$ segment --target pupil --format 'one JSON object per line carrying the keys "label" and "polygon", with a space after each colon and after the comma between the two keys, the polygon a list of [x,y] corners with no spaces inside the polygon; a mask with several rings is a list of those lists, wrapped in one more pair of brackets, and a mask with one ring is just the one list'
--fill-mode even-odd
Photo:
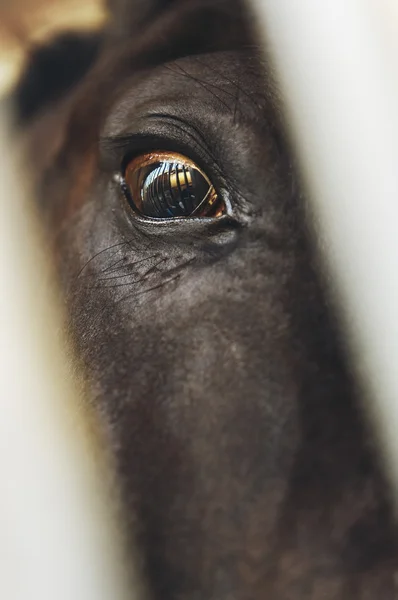
{"label": "pupil", "polygon": [[192,166],[180,162],[162,161],[139,168],[134,175],[137,184],[131,187],[140,190],[141,207],[137,207],[145,215],[156,218],[175,217],[186,217],[191,215],[204,199],[209,192],[210,186],[202,174]]}

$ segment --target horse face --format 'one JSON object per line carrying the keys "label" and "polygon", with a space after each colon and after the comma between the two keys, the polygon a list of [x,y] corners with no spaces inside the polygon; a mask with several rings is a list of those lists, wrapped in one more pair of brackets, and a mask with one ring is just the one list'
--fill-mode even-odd
{"label": "horse face", "polygon": [[[68,94],[31,119],[28,131],[39,179],[40,207],[48,228],[68,308],[71,334],[114,457],[126,514],[126,529],[137,542],[143,558],[143,569],[155,599],[320,599],[394,597],[395,541],[387,498],[355,405],[353,388],[324,297],[306,229],[299,186],[283,131],[276,86],[254,42],[249,17],[237,2],[194,2],[115,3],[113,29],[106,34],[100,59]],[[179,168],[184,176],[195,177],[214,192],[216,210],[193,214],[186,204],[197,192],[176,174]],[[178,216],[166,211],[173,200]]]}

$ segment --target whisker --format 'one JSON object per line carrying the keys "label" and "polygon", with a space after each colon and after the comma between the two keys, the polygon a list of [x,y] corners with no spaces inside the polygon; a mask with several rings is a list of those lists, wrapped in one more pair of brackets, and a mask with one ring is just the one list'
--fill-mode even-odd
{"label": "whisker", "polygon": [[128,256],[124,256],[118,260],[110,265],[104,269],[100,271],[101,273],[112,272],[115,270],[113,268],[121,262],[126,260]]}
{"label": "whisker", "polygon": [[82,272],[86,269],[89,264],[99,256],[108,251],[114,248],[123,246],[129,243],[130,242],[124,241],[105,248],[98,252],[89,259],[83,266],[77,274],[75,278],[77,279],[81,276]]}
{"label": "whisker", "polygon": [[[168,257],[163,257],[159,262],[154,265],[147,271],[146,275],[148,275],[154,271],[158,269],[159,265],[167,261],[168,259]],[[170,272],[169,270],[168,272]]]}
{"label": "whisker", "polygon": [[229,83],[237,88],[238,92],[245,96],[252,104],[256,108],[261,108],[259,104],[254,100],[253,95],[246,91],[240,84],[239,80],[238,78],[238,83],[234,81],[226,75],[214,67],[209,65],[205,62],[201,61],[199,58],[195,57],[194,60],[201,65],[207,68],[214,73],[225,79]]}
{"label": "whisker", "polygon": [[135,297],[145,294],[160,288],[172,282],[177,280],[181,277],[181,273],[178,273],[177,275],[173,277],[163,281],[155,286],[140,291],[132,294],[129,294],[120,299],[115,303],[118,304],[121,302],[129,299]]}
{"label": "whisker", "polygon": [[[197,83],[210,94],[218,100],[228,111],[232,112],[230,106],[225,102],[214,92],[209,88],[209,85],[206,81],[206,83],[190,74],[179,65],[175,63],[175,66],[182,72],[180,73],[176,72],[175,70],[168,66],[163,67],[175,74],[185,75],[188,78]],[[221,89],[220,91],[225,92]]]}
{"label": "whisker", "polygon": [[[167,260],[167,258],[164,258],[148,269],[143,276],[143,277],[137,280],[123,283],[119,284],[109,285],[99,285],[91,286],[91,289],[113,289],[119,287],[124,287],[129,285],[133,285],[145,281],[152,272],[163,262]],[[124,276],[120,276],[121,277],[109,278],[110,279],[120,279]],[[126,276],[130,276],[134,274],[133,273],[125,275]],[[107,281],[107,277],[101,280],[103,281]],[[169,271],[172,272],[173,270]],[[185,265],[180,265],[183,266]]]}
{"label": "whisker", "polygon": [[106,285],[98,285],[90,286],[91,291],[92,290],[99,289],[103,290],[104,289],[115,289],[121,287],[132,286],[136,284],[141,283],[147,279],[146,275],[143,276],[143,277],[137,280],[127,282],[118,284]]}
{"label": "whisker", "polygon": [[[151,260],[155,258],[160,255],[157,253],[155,254],[144,258],[140,260],[121,265],[120,267],[107,271],[110,273],[114,273],[120,271],[124,269],[132,268],[138,265],[143,263],[143,262]],[[103,277],[98,279],[98,281],[108,281],[112,280],[133,275],[135,273],[127,273],[123,275],[117,275],[113,277]],[[104,271],[101,272],[104,273]],[[167,259],[162,259],[165,260]]]}

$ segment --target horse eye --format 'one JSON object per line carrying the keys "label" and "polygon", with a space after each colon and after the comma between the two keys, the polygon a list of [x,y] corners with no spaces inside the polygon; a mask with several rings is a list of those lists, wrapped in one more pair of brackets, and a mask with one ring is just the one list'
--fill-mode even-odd
{"label": "horse eye", "polygon": [[125,173],[125,182],[130,200],[137,211],[145,216],[159,219],[174,218],[205,217],[219,217],[225,213],[225,205],[218,195],[214,187],[204,172],[190,159],[180,154],[160,151],[137,156],[128,164]]}

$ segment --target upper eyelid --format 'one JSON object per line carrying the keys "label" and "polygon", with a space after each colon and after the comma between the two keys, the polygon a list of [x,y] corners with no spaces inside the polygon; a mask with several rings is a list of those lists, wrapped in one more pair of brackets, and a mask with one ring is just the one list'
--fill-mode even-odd
{"label": "upper eyelid", "polygon": [[[173,115],[156,112],[137,119],[136,125],[129,131],[117,134],[100,137],[99,142],[100,165],[102,170],[111,172],[120,171],[128,153],[133,154],[157,149],[162,150],[173,150],[187,155],[200,165],[204,170],[210,166],[215,176],[223,178],[223,171],[219,162],[207,143],[204,132],[200,131],[196,125]],[[161,124],[165,131],[158,135],[154,134],[152,127],[156,123]],[[189,138],[189,143],[180,141],[180,136]],[[200,157],[196,150],[200,150]],[[204,162],[207,164],[199,164]]]}
{"label": "upper eyelid", "polygon": [[101,136],[99,141],[100,145],[100,150],[117,150],[127,142],[135,138],[148,137],[153,134],[152,127],[154,123],[164,127],[168,126],[170,129],[179,129],[183,128],[184,133],[204,140],[204,136],[193,123],[171,114],[165,114],[158,112],[149,113],[133,120],[136,122],[131,124],[129,129],[116,134],[105,136]]}
{"label": "upper eyelid", "polygon": [[125,135],[120,135],[100,137],[99,142],[99,146],[100,166],[107,170],[114,170],[114,165],[127,150],[128,150],[133,134],[129,135],[123,134]]}

